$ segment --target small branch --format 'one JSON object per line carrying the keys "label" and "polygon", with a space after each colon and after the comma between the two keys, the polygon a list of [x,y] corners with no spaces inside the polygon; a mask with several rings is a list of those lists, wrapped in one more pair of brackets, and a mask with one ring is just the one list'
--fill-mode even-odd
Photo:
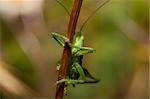
{"label": "small branch", "polygon": [[[68,27],[67,37],[68,37],[70,42],[72,43],[74,34],[75,34],[75,31],[79,15],[82,4],[82,1],[84,0],[75,0],[74,3],[70,17],[70,19]],[[70,60],[71,54],[71,50],[70,46],[66,43],[65,44],[65,49],[64,47],[62,58],[61,60],[62,64],[61,62],[61,67],[59,71],[58,77],[58,81],[59,80],[66,78],[67,68],[68,70],[68,65]],[[57,86],[56,93],[56,99],[63,99],[64,89],[65,86],[63,82],[62,84],[58,84]]]}

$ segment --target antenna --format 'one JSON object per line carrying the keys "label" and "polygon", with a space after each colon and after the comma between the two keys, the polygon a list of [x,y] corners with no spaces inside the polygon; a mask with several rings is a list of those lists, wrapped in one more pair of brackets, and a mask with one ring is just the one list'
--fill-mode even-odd
{"label": "antenna", "polygon": [[59,5],[60,3],[60,7],[61,5],[69,16],[70,16],[70,12],[69,11],[61,1],[57,0],[56,1]]}
{"label": "antenna", "polygon": [[88,21],[91,17],[93,17],[94,14],[101,8],[111,0],[107,0],[103,2],[100,6],[95,9],[89,17],[85,20],[80,29],[80,33],[81,32]]}

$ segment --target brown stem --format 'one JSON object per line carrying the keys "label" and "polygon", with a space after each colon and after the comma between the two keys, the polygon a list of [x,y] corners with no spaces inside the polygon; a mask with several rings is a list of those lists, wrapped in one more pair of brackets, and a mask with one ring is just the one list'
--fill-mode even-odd
{"label": "brown stem", "polygon": [[[74,34],[75,34],[75,31],[79,15],[82,4],[82,1],[84,0],[74,0],[74,3],[70,17],[68,28],[67,37],[68,37],[70,42],[72,43]],[[58,77],[58,81],[59,80],[66,78],[66,76],[67,70],[71,55],[71,50],[70,46],[66,43],[65,42],[65,46],[64,48],[62,58],[61,60],[62,64],[61,62],[61,67],[59,71]],[[63,99],[64,89],[65,86],[63,82],[62,84],[58,84],[57,86],[56,93],[56,97],[54,98],[59,99]]]}

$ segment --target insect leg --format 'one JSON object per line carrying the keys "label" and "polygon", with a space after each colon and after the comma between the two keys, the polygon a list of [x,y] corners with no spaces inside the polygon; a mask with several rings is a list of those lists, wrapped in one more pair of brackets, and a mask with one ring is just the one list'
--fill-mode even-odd
{"label": "insect leg", "polygon": [[61,60],[58,60],[57,63],[56,67],[57,66],[56,68],[59,72],[61,65]]}
{"label": "insect leg", "polygon": [[52,35],[55,40],[63,47],[65,46],[65,42],[69,42],[69,39],[66,37],[55,32],[53,32]]}
{"label": "insect leg", "polygon": [[65,83],[65,85],[74,84],[82,84],[86,81],[82,80],[78,80],[70,79],[62,79],[58,81],[57,80],[56,84]]}
{"label": "insect leg", "polygon": [[73,65],[77,70],[79,73],[82,80],[85,80],[85,75],[83,70],[80,64],[76,62],[76,63],[73,64]]}
{"label": "insect leg", "polygon": [[90,78],[92,80],[86,80],[85,83],[96,83],[100,81],[100,80],[97,79],[92,76],[87,69],[83,68],[84,73],[86,77]]}
{"label": "insect leg", "polygon": [[88,47],[82,47],[72,46],[77,49],[79,49],[75,52],[72,53],[76,56],[77,56],[86,55],[84,54],[92,53],[96,50],[95,49]]}

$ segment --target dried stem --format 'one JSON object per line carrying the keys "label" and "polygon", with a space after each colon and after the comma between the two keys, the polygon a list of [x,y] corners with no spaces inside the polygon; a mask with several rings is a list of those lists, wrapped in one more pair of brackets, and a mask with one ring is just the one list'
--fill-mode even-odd
{"label": "dried stem", "polygon": [[[74,3],[70,17],[68,28],[67,37],[68,37],[70,42],[72,43],[74,34],[75,34],[76,27],[80,11],[82,5],[82,1],[84,0],[74,0]],[[62,64],[61,62],[61,67],[59,71],[58,77],[58,81],[59,80],[66,78],[67,68],[68,70],[68,65],[70,60],[71,54],[71,50],[70,46],[66,43],[65,42],[65,47],[63,51],[62,59],[61,60]],[[63,99],[64,89],[65,85],[63,82],[62,84],[58,84],[57,86],[56,93],[56,99]]]}

